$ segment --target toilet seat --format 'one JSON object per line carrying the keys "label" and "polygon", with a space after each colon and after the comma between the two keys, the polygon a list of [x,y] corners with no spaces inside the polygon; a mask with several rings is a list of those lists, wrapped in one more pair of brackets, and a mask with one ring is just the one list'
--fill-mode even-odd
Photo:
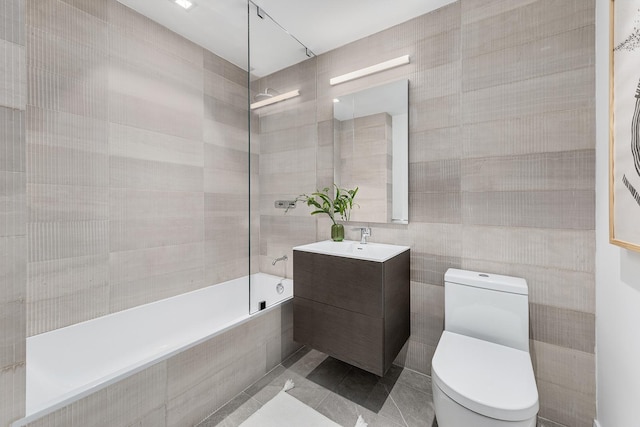
{"label": "toilet seat", "polygon": [[508,421],[521,421],[535,416],[539,410],[538,394],[529,353],[527,352],[451,332],[444,331],[432,360],[432,379],[437,386],[454,401],[470,410],[491,418]]}

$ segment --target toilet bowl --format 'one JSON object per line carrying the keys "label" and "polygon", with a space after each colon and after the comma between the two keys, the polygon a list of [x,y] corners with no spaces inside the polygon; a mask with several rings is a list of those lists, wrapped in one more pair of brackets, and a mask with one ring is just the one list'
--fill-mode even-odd
{"label": "toilet bowl", "polygon": [[432,386],[435,412],[439,427],[535,427],[539,407],[538,394],[529,351],[528,332],[528,290],[524,279],[451,269],[445,274],[445,329],[436,349],[432,362]]}
{"label": "toilet bowl", "polygon": [[538,408],[538,396],[529,353],[508,347],[445,331],[436,350],[432,364],[432,382],[434,402],[439,427],[459,426],[492,427],[502,426],[519,427],[535,427]]}

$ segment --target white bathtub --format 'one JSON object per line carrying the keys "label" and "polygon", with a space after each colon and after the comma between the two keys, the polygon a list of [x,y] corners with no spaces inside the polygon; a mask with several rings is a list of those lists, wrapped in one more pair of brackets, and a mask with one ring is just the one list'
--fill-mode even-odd
{"label": "white bathtub", "polygon": [[[265,301],[267,308],[278,304],[294,296],[292,280],[259,273],[112,314],[27,338],[26,379],[26,417],[13,423],[13,427],[22,426],[152,365],[213,337],[249,319],[249,279],[252,287],[252,312],[258,309],[260,301]],[[275,288],[280,282],[284,287],[284,292],[278,293]]]}

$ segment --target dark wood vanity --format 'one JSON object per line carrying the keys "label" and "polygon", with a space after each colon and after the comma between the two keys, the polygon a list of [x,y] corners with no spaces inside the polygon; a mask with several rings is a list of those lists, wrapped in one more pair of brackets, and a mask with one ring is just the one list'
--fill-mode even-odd
{"label": "dark wood vanity", "polygon": [[410,253],[409,248],[382,262],[302,251],[294,249],[294,340],[301,344],[314,348],[343,361],[380,376],[384,375],[409,337],[410,333]]}

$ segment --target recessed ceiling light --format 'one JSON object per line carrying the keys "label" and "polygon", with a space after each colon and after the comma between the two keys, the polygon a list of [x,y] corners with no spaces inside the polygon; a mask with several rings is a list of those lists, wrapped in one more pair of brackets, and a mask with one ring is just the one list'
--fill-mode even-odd
{"label": "recessed ceiling light", "polygon": [[195,3],[189,0],[173,0],[176,4],[180,6],[186,10],[188,10],[194,7],[195,5]]}
{"label": "recessed ceiling light", "polygon": [[333,101],[333,103],[338,103],[341,101],[337,98],[334,98]]}

